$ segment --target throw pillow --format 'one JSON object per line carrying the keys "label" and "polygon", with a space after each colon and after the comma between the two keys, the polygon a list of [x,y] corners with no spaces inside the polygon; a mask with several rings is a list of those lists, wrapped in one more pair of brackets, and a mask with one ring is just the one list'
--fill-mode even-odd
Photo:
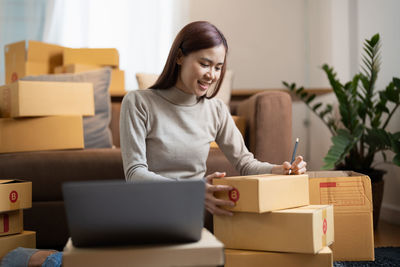
{"label": "throw pillow", "polygon": [[[228,70],[225,72],[225,76],[220,88],[220,90],[216,96],[215,97],[222,100],[228,107],[229,105],[231,95],[233,79],[233,72],[232,70]],[[146,89],[153,85],[156,81],[157,80],[159,75],[155,74],[143,73],[138,73],[137,72],[136,77],[138,83],[139,89]]]}
{"label": "throw pillow", "polygon": [[84,139],[85,148],[112,148],[112,137],[109,125],[111,118],[111,101],[108,88],[110,83],[111,75],[111,69],[107,68],[74,74],[54,74],[35,76],[29,76],[21,78],[21,80],[40,81],[76,82],[93,82],[95,110],[95,115],[90,117],[83,117]]}

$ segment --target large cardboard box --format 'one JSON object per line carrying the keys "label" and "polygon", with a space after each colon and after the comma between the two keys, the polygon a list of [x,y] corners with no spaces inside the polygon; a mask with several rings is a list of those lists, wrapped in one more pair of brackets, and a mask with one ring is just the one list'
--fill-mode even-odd
{"label": "large cardboard box", "polygon": [[228,192],[219,192],[215,194],[219,198],[233,201],[236,205],[233,207],[223,207],[228,210],[246,212],[252,212],[261,213],[281,209],[303,206],[309,204],[308,179],[308,175],[279,175],[266,174],[262,175],[242,176],[218,178],[212,180],[214,185],[231,185],[234,189]]}
{"label": "large cardboard box", "polygon": [[331,249],[329,247],[325,247],[316,254],[270,252],[239,250],[225,249],[225,267],[265,267],[269,266],[280,267],[297,267],[301,266],[314,267],[331,267],[333,264],[333,258]]}
{"label": "large cardboard box", "polygon": [[5,78],[6,84],[13,82],[25,76],[53,73],[55,67],[63,63],[62,59],[64,47],[36,41],[22,41],[6,45],[4,49],[5,57]]}
{"label": "large cardboard box", "polygon": [[55,150],[58,149],[77,149],[84,148],[84,141],[82,117],[80,116],[52,116],[50,117],[20,118],[15,119],[11,118],[4,118],[0,119],[0,153],[28,151]]}
{"label": "large cardboard box", "polygon": [[[109,88],[109,92],[111,96],[121,96],[125,95],[126,91],[125,90],[125,73],[123,70],[115,69],[115,68],[111,70],[111,79]],[[69,64],[71,65],[60,66],[55,68],[55,73],[77,73],[89,71],[98,69],[102,67],[102,66],[97,65],[79,64]]]}
{"label": "large cardboard box", "polygon": [[24,231],[20,234],[19,234],[4,236],[0,237],[0,259],[4,257],[7,253],[14,249],[19,247],[30,248],[36,248],[36,232],[30,231]]}
{"label": "large cardboard box", "polygon": [[0,212],[5,212],[15,210],[31,208],[32,206],[32,182],[20,180],[12,179],[2,179],[0,182]]}
{"label": "large cardboard box", "polygon": [[117,49],[113,48],[65,48],[63,55],[63,65],[76,64],[83,64],[94,65],[109,66],[119,68],[119,55]]}
{"label": "large cardboard box", "polygon": [[93,87],[92,83],[58,82],[26,81],[18,81],[11,84],[0,87],[0,117],[21,117],[40,116],[63,115],[73,115],[94,116],[94,100]]}
{"label": "large cardboard box", "polygon": [[63,251],[63,267],[78,266],[85,266],[89,267],[94,266],[98,267],[119,266],[123,267],[126,266],[219,266],[224,264],[224,259],[223,244],[216,239],[212,234],[203,228],[201,239],[197,242],[180,244],[162,245],[132,246],[107,247],[89,248],[78,248],[74,247],[70,238]]}
{"label": "large cardboard box", "polygon": [[331,247],[335,261],[361,261],[374,260],[374,243],[372,213],[373,208],[370,177],[362,174],[350,171],[321,171],[317,172],[308,172],[309,177],[310,195],[310,202],[313,204],[334,204],[335,242]]}
{"label": "large cardboard box", "polygon": [[1,236],[20,233],[23,231],[23,211],[21,210],[16,210],[14,211],[4,212],[0,213],[0,236]]}
{"label": "large cardboard box", "polygon": [[256,213],[244,213],[240,212],[236,213],[232,216],[214,216],[214,233],[217,238],[224,243],[226,248],[251,250],[282,252],[316,253],[326,246],[332,244],[334,237],[333,205],[310,205],[307,206],[264,213],[260,214]]}

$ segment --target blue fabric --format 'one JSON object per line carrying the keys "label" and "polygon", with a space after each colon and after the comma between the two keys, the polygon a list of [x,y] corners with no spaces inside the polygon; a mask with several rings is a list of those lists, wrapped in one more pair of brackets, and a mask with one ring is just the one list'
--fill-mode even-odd
{"label": "blue fabric", "polygon": [[[6,254],[3,258],[1,262],[1,267],[23,267],[28,266],[29,261],[31,256],[38,251],[38,249],[26,248],[19,247],[15,249]],[[46,266],[47,267],[51,265]]]}
{"label": "blue fabric", "polygon": [[62,265],[62,252],[56,252],[47,257],[45,261],[42,265],[42,267],[61,267]]}

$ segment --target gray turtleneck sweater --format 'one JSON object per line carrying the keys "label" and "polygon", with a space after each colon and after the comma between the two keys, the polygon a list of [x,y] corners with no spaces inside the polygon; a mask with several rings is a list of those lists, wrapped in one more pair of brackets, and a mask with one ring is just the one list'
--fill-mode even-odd
{"label": "gray turtleneck sweater", "polygon": [[257,161],[246,147],[242,136],[235,124],[225,104],[220,99],[198,99],[195,95],[186,93],[173,87],[166,90],[147,89],[131,91],[123,99],[120,116],[120,136],[122,157],[126,180],[131,181],[174,180],[193,178],[204,178],[206,171],[206,164],[211,142],[215,141],[233,166],[243,175],[270,173],[274,165]]}

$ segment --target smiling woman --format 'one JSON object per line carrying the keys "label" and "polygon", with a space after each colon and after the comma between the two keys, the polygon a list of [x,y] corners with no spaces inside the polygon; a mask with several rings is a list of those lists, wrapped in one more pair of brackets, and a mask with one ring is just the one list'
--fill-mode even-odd
{"label": "smiling woman", "polygon": [[178,34],[172,46],[163,71],[155,84],[146,90],[131,91],[124,97],[121,108],[120,131],[121,149],[126,181],[130,182],[145,181],[168,181],[188,179],[204,179],[206,183],[205,207],[211,214],[228,215],[233,214],[219,206],[233,206],[234,202],[215,198],[214,192],[231,190],[231,186],[223,185],[212,185],[212,179],[225,176],[225,171],[221,170],[205,177],[206,169],[206,163],[210,148],[210,143],[215,141],[226,157],[241,175],[262,174],[266,173],[287,174],[291,168],[294,174],[304,173],[306,164],[300,155],[292,164],[285,162],[280,165],[276,165],[256,160],[246,147],[242,136],[235,124],[226,105],[219,99],[214,98],[218,91],[223,80],[226,68],[226,55],[228,51],[227,41],[222,33],[211,23],[203,21],[197,21],[186,25]]}

